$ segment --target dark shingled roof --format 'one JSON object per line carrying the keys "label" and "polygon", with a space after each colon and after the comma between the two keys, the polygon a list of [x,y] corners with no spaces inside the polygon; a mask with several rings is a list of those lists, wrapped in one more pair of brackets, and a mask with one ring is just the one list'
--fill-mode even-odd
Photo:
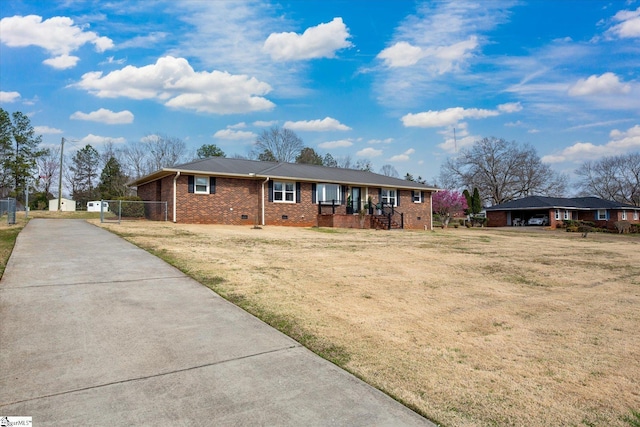
{"label": "dark shingled roof", "polygon": [[436,191],[434,187],[403,179],[390,177],[366,171],[310,165],[305,164],[266,162],[218,157],[212,157],[160,170],[130,183],[131,186],[138,186],[179,172],[189,174],[194,174],[267,179],[265,178],[315,182],[321,182],[368,186],[400,188],[405,189],[428,190]]}
{"label": "dark shingled roof", "polygon": [[540,209],[565,208],[585,210],[606,209],[625,209],[640,210],[640,207],[635,207],[632,205],[606,200],[594,197],[560,198],[554,197],[530,196],[520,199],[511,201],[486,208],[487,211],[512,210],[527,210]]}

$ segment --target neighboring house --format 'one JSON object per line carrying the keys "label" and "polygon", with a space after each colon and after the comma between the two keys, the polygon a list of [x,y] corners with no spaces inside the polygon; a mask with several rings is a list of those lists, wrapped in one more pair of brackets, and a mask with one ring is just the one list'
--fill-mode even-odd
{"label": "neighboring house", "polygon": [[49,200],[49,211],[58,211],[58,204],[60,200],[60,211],[76,211],[76,202],[73,200],[62,198],[60,199],[57,198]]}
{"label": "neighboring house", "polygon": [[548,217],[550,227],[555,228],[565,220],[577,220],[593,222],[598,227],[614,228],[614,222],[625,220],[631,223],[640,223],[640,207],[606,200],[595,197],[561,198],[533,196],[523,198],[486,208],[488,221],[488,225],[493,227],[508,226],[525,223],[533,216],[543,214]]}
{"label": "neighboring house", "polygon": [[423,184],[363,171],[301,164],[266,162],[214,157],[156,171],[129,184],[137,187],[138,196],[144,201],[167,201],[169,216],[174,222],[240,225],[271,225],[361,228],[387,228],[432,229],[432,212],[431,195],[436,189]]}

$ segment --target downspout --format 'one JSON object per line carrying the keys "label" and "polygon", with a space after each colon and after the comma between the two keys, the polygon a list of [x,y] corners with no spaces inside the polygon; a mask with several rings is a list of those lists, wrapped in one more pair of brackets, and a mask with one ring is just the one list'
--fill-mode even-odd
{"label": "downspout", "polygon": [[173,221],[175,224],[177,220],[176,216],[177,206],[176,208],[177,198],[177,180],[179,177],[181,173],[179,170],[173,180]]}
{"label": "downspout", "polygon": [[261,187],[262,187],[261,207],[261,214],[262,220],[260,225],[265,226],[265,197],[264,199],[265,193],[265,185],[270,179],[268,176],[267,179],[263,182]]}
{"label": "downspout", "polygon": [[432,200],[433,192],[431,192],[429,193],[430,205],[430,231],[433,231],[433,205]]}

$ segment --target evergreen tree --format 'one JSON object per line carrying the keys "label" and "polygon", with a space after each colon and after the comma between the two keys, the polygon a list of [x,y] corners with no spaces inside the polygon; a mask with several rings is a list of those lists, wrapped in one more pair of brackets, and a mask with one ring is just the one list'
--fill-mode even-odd
{"label": "evergreen tree", "polygon": [[39,148],[42,136],[36,135],[28,117],[20,112],[14,112],[10,118],[8,113],[0,107],[0,154],[2,158],[2,170],[0,174],[0,182],[2,192],[14,194],[19,199],[23,200],[23,194],[29,180],[34,174],[37,159],[46,152]]}
{"label": "evergreen tree", "polygon": [[115,157],[110,157],[106,163],[101,173],[100,180],[98,187],[99,194],[101,199],[110,200],[125,196],[127,193],[126,183],[128,179],[122,170],[121,165]]}
{"label": "evergreen tree", "polygon": [[198,148],[196,154],[199,159],[203,159],[213,157],[226,157],[226,155],[217,145],[213,144],[205,144]]}
{"label": "evergreen tree", "polygon": [[72,196],[75,201],[80,203],[84,207],[88,201],[96,199],[98,196],[95,183],[98,176],[98,172],[100,160],[100,154],[89,144],[77,152],[72,159],[72,165],[70,166],[71,176]]}
{"label": "evergreen tree", "polygon": [[301,150],[300,154],[296,157],[296,163],[304,164],[319,165],[323,165],[323,159],[314,149],[309,147],[306,147]]}

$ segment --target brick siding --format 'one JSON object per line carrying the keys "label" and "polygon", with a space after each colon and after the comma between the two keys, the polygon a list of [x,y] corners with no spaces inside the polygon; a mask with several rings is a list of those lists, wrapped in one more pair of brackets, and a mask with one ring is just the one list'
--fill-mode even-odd
{"label": "brick siding", "polygon": [[[263,180],[216,177],[216,194],[197,194],[188,192],[188,175],[181,175],[177,181],[177,202],[176,221],[182,223],[220,224],[237,225],[254,225],[262,223],[261,208],[261,196]],[[336,215],[330,219],[325,215],[318,215],[318,205],[312,201],[312,183],[300,182],[300,203],[269,202],[268,185],[264,184],[265,225],[295,226],[312,227],[331,223],[335,227],[360,228],[360,219],[358,214],[346,216],[346,204],[336,205]],[[423,203],[413,203],[411,190],[399,190],[398,194],[401,205],[395,209],[404,213],[404,225],[406,229],[430,229],[431,223],[430,201],[431,193],[425,190]],[[175,175],[138,186],[138,196],[144,200],[168,202],[169,219],[173,221],[173,182]],[[368,192],[374,204],[378,203],[378,188],[369,188]],[[322,206],[322,214],[331,214],[331,206]],[[370,221],[365,221],[365,228],[370,228]],[[362,188],[363,202],[365,199],[365,188]]]}

